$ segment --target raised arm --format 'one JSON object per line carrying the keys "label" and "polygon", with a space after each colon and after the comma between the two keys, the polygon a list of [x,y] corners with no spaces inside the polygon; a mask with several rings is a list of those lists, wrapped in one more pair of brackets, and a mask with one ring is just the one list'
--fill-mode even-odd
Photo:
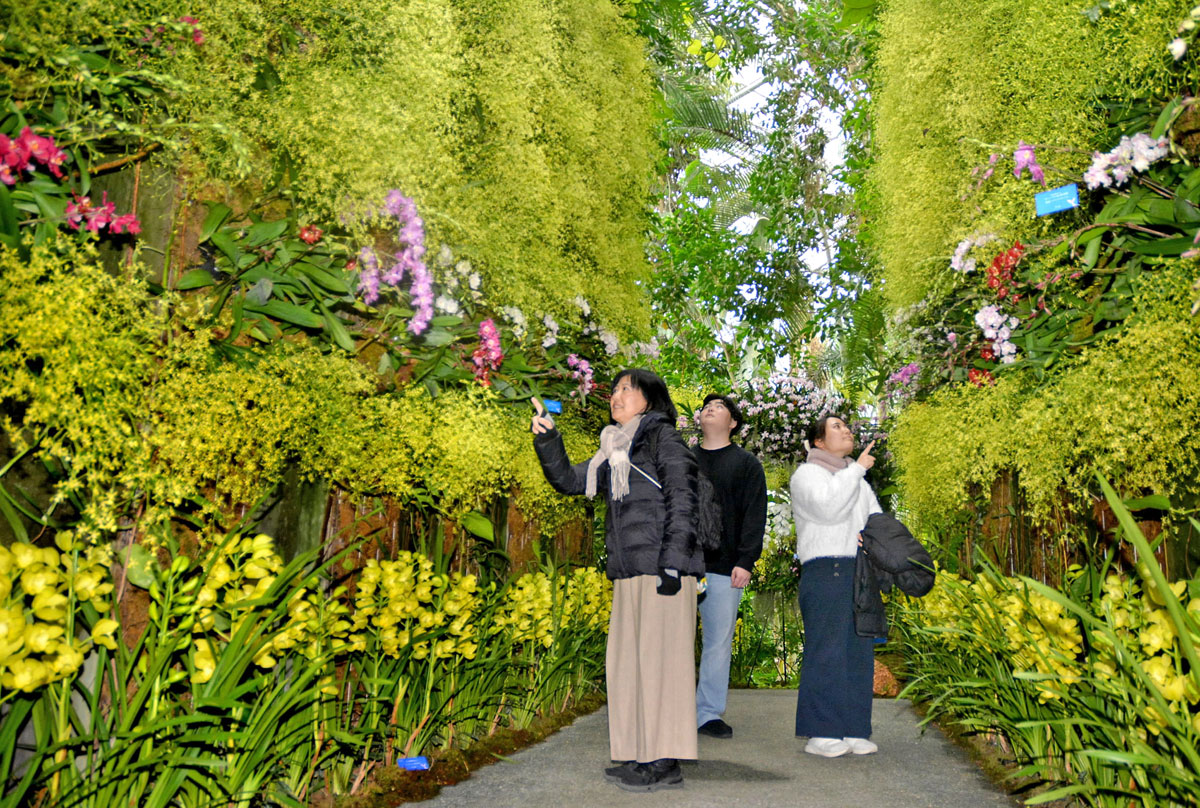
{"label": "raised arm", "polygon": [[558,492],[569,495],[579,495],[585,493],[587,462],[572,465],[567,456],[561,434],[553,425],[544,431],[533,435],[534,448],[548,483]]}

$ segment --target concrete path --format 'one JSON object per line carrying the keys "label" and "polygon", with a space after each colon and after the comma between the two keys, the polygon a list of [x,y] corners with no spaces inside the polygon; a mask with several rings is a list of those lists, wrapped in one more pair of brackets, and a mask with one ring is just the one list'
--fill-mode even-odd
{"label": "concrete path", "polygon": [[922,735],[918,718],[907,701],[876,699],[873,710],[874,739],[880,747],[878,755],[824,759],[802,753],[803,741],[794,736],[795,691],[791,690],[733,690],[725,718],[736,730],[733,738],[725,741],[700,736],[700,762],[684,763],[685,788],[645,794],[626,793],[604,779],[602,769],[609,764],[605,709],[576,721],[542,743],[475,772],[469,780],[445,789],[427,805],[443,808],[467,806],[474,808],[584,808],[616,806],[677,806],[681,808],[933,808],[1011,808],[1017,804],[989,784],[964,754],[931,725]]}

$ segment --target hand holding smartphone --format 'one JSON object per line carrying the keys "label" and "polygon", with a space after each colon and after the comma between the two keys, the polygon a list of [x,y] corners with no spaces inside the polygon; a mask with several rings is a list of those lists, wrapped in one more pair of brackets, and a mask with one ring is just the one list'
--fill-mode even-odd
{"label": "hand holding smartphone", "polygon": [[554,421],[547,412],[541,400],[537,396],[530,398],[536,413],[531,420],[531,431],[535,434],[543,434],[555,428]]}

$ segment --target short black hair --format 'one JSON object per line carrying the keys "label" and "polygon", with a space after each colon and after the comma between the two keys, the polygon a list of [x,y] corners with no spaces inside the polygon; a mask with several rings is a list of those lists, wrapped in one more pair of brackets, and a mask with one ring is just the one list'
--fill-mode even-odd
{"label": "short black hair", "polygon": [[676,408],[672,401],[666,384],[658,375],[649,370],[638,368],[629,368],[617,373],[612,382],[613,391],[622,380],[628,378],[632,386],[640,392],[646,398],[648,405],[647,411],[659,411],[667,415],[674,424],[678,417]]}
{"label": "short black hair", "polygon": [[850,422],[847,418],[840,414],[836,413],[830,413],[823,416],[809,426],[806,437],[809,444],[815,447],[816,441],[825,439],[828,421],[835,418],[841,421],[849,427]]}
{"label": "short black hair", "polygon": [[704,398],[701,409],[712,401],[717,400],[721,401],[725,407],[730,413],[735,423],[730,433],[731,435],[736,434],[741,430],[744,422],[740,409],[733,399],[726,395],[715,393],[711,393]]}

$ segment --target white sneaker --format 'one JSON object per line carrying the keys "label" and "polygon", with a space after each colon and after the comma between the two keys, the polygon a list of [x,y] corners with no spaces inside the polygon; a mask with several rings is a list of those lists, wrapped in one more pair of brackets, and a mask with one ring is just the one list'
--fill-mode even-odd
{"label": "white sneaker", "polygon": [[852,738],[848,737],[841,740],[848,746],[850,753],[857,755],[864,755],[873,754],[878,751],[878,746],[869,740],[864,738]]}
{"label": "white sneaker", "polygon": [[831,758],[838,757],[846,754],[851,751],[851,747],[841,739],[831,738],[812,737],[807,743],[804,750],[806,753]]}

